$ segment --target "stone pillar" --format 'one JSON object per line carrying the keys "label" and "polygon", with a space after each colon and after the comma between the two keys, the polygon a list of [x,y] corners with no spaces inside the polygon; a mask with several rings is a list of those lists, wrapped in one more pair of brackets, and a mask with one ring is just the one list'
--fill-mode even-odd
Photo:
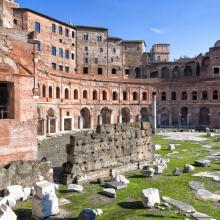
{"label": "stone pillar", "polygon": [[111,122],[109,123],[113,124],[114,123],[113,118],[113,112],[111,112]]}
{"label": "stone pillar", "polygon": [[152,129],[153,127],[153,132],[156,133],[157,125],[157,105],[156,107],[157,101],[156,103],[157,95],[155,94],[153,94],[153,98],[152,109],[153,115],[152,113],[153,117],[153,122]]}
{"label": "stone pillar", "polygon": [[99,114],[99,123],[101,126],[103,122],[102,121],[102,114]]}
{"label": "stone pillar", "polygon": [[80,126],[80,129],[83,129],[83,118],[80,114],[80,124],[79,122]]}

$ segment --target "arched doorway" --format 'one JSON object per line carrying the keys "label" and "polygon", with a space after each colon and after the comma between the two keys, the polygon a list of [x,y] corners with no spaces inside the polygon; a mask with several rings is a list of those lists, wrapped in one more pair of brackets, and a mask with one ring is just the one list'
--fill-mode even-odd
{"label": "arched doorway", "polygon": [[160,116],[160,122],[161,126],[165,126],[169,125],[169,112],[167,108],[163,108],[161,111]]}
{"label": "arched doorway", "polygon": [[101,123],[104,124],[111,124],[111,117],[112,111],[106,107],[102,109],[101,112]]}
{"label": "arched doorway", "polygon": [[187,125],[188,110],[188,108],[186,107],[182,107],[181,110],[181,125]]}
{"label": "arched doorway", "polygon": [[85,107],[86,108],[81,109],[80,114],[80,118],[81,126],[79,126],[83,129],[86,129],[91,128],[91,117],[89,109]]}
{"label": "arched doorway", "polygon": [[130,121],[130,116],[131,118],[130,113],[130,111],[128,107],[125,107],[121,109],[122,123],[129,123]]}
{"label": "arched doorway", "polygon": [[203,107],[201,108],[200,109],[199,120],[199,124],[202,125],[209,125],[210,123],[209,109],[207,107]]}
{"label": "arched doorway", "polygon": [[149,121],[149,116],[147,108],[141,108],[140,113],[141,119],[140,117],[141,122],[144,122]]}

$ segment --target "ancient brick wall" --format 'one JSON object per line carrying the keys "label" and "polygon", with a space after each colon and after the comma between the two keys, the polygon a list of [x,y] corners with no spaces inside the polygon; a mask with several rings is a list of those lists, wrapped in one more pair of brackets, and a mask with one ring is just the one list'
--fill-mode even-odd
{"label": "ancient brick wall", "polygon": [[89,175],[94,172],[98,172],[101,170],[108,170],[127,165],[144,161],[151,161],[153,157],[153,150],[151,144],[151,131],[149,123],[132,123],[130,124],[120,124],[104,125],[98,126],[96,130],[85,131],[81,131],[71,136],[71,140],[70,145],[67,149],[68,157],[68,163],[64,164],[65,172],[70,174],[81,176],[85,175]]}
{"label": "ancient brick wall", "polygon": [[8,186],[15,185],[21,185],[25,187],[29,187],[32,186],[35,182],[39,181],[39,177],[42,176],[46,180],[53,182],[53,170],[50,162],[29,161],[14,161],[7,165],[3,167],[2,165],[0,168],[0,190],[3,189]]}

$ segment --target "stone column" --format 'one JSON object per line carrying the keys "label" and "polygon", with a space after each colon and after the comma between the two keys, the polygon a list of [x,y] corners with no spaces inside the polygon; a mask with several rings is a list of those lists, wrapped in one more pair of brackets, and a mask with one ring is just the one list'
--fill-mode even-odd
{"label": "stone column", "polygon": [[103,122],[102,121],[102,114],[99,114],[99,123],[101,126]]}
{"label": "stone column", "polygon": [[156,107],[157,101],[156,103],[157,95],[155,94],[154,93],[152,98],[153,98],[152,102],[153,101],[152,105],[152,109],[153,115],[152,113],[153,117],[153,122],[152,129],[153,127],[153,132],[156,133],[157,125],[157,105]]}
{"label": "stone column", "polygon": [[113,112],[111,112],[111,124],[115,123],[114,122],[113,117]]}

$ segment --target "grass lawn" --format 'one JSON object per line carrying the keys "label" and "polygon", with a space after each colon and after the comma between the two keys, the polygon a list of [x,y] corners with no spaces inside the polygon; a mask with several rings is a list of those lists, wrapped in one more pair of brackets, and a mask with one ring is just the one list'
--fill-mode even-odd
{"label": "grass lawn", "polygon": [[[177,167],[182,169],[184,165],[188,163],[193,164],[195,159],[201,159],[210,154],[210,149],[202,147],[204,145],[213,145],[212,150],[216,152],[220,149],[219,143],[215,142],[215,138],[208,138],[208,140],[203,142],[183,141],[177,141],[167,140],[158,135],[153,135],[153,143],[162,145],[162,149],[157,153],[164,156],[170,152],[167,148],[168,143],[178,143],[182,145],[175,148],[179,153],[170,157],[170,163],[165,173],[161,175],[157,175],[152,178],[143,177],[140,172],[132,173],[126,173],[126,175],[130,181],[130,183],[126,189],[118,190],[116,199],[111,199],[100,194],[103,188],[97,184],[89,184],[84,186],[85,190],[82,194],[72,193],[68,193],[65,186],[60,187],[58,195],[60,197],[66,198],[72,202],[71,204],[61,207],[70,212],[70,217],[65,220],[72,220],[77,219],[77,217],[83,208],[90,208],[95,209],[100,208],[103,210],[104,214],[96,219],[101,220],[111,220],[115,219],[120,220],[133,220],[150,219],[159,220],[164,219],[168,220],[175,219],[184,219],[185,215],[174,209],[170,209],[163,211],[156,209],[149,210],[142,207],[141,200],[141,193],[142,189],[151,188],[159,188],[161,197],[165,195],[175,199],[183,201],[192,205],[196,210],[209,215],[216,219],[220,219],[220,203],[216,204],[212,202],[207,202],[196,200],[192,192],[187,185],[190,180],[197,180],[205,183],[205,187],[213,192],[220,192],[220,184],[209,179],[204,179],[197,177],[192,177],[191,174],[184,174],[178,177],[172,176],[172,172],[176,166]],[[212,163],[211,167],[207,168],[200,168],[196,167],[194,173],[207,170],[220,171],[220,161]],[[31,200],[24,203],[18,204],[16,212],[20,215],[23,208],[31,208]],[[29,220],[31,211],[30,209],[27,214],[28,217],[18,218],[24,220]]]}

